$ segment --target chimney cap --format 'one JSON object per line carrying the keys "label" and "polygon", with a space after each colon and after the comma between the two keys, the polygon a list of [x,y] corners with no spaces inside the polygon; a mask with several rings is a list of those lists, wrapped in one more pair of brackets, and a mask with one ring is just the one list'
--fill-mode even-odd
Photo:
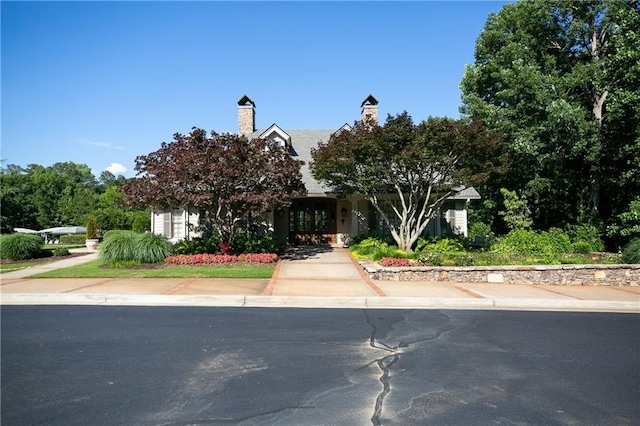
{"label": "chimney cap", "polygon": [[366,105],[377,106],[378,104],[378,100],[371,94],[369,94],[367,98],[364,99],[361,105],[361,107],[365,106]]}
{"label": "chimney cap", "polygon": [[253,107],[255,107],[256,106],[254,101],[245,94],[238,100],[238,105],[241,106],[246,106],[250,105]]}

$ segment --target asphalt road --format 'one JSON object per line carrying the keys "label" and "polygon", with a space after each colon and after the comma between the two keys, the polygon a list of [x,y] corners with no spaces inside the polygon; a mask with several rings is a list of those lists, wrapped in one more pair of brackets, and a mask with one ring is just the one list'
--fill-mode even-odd
{"label": "asphalt road", "polygon": [[45,307],[3,306],[1,310],[1,425],[221,425],[225,424],[332,425],[469,425],[478,424],[611,425],[640,424],[640,315],[629,314],[478,311],[228,308],[168,308],[72,306]]}

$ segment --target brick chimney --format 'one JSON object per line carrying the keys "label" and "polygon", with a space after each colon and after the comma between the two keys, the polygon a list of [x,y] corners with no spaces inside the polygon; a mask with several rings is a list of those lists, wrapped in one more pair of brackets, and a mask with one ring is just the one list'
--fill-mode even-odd
{"label": "brick chimney", "polygon": [[246,135],[251,133],[255,131],[255,103],[245,94],[239,99],[238,104],[238,131],[239,135]]}
{"label": "brick chimney", "polygon": [[378,124],[378,101],[373,95],[369,94],[368,98],[365,98],[361,105],[361,115],[363,123],[367,123],[367,121],[372,120],[376,124]]}

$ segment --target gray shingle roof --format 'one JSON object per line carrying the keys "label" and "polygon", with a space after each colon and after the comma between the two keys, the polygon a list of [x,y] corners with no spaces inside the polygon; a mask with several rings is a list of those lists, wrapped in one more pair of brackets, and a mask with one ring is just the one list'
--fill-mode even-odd
{"label": "gray shingle roof", "polygon": [[[307,190],[309,196],[316,196],[323,195],[328,192],[333,192],[331,188],[322,184],[314,179],[311,174],[309,167],[311,160],[311,149],[317,146],[320,141],[327,142],[335,130],[294,130],[282,129],[291,137],[292,151],[292,155],[297,159],[304,161],[305,164],[301,167],[302,178]],[[247,139],[257,138],[267,129],[261,129],[247,135]]]}
{"label": "gray shingle roof", "polygon": [[[311,155],[311,149],[317,147],[319,142],[327,142],[336,129],[328,130],[295,130],[281,129],[291,137],[292,155],[297,159],[302,160],[305,164],[301,167],[302,179],[306,187],[309,196],[321,196],[327,193],[335,192],[332,188],[322,184],[314,179],[310,172],[309,165],[312,160]],[[454,199],[481,199],[480,195],[472,186],[461,190],[451,198]],[[246,135],[248,139],[258,138],[267,129],[262,129]]]}

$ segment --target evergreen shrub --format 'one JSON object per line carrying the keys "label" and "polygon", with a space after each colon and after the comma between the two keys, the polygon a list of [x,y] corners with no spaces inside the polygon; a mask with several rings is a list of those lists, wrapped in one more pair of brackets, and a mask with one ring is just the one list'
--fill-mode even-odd
{"label": "evergreen shrub", "polygon": [[69,256],[70,254],[69,250],[65,248],[61,247],[57,247],[53,249],[53,255],[57,257]]}

